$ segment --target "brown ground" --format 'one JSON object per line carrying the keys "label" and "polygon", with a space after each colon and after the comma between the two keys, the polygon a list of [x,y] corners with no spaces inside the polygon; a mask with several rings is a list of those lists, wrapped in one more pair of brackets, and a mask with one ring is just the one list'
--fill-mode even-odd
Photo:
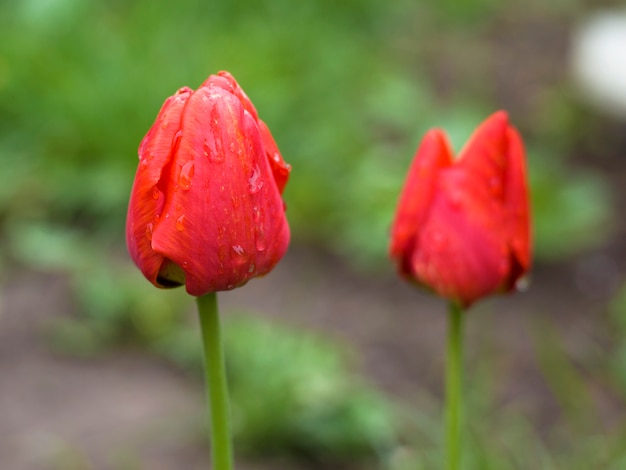
{"label": "brown ground", "polygon": [[[48,318],[67,314],[70,307],[67,284],[62,276],[23,271],[5,283],[1,296],[0,329],[0,442],[1,468],[14,470],[143,468],[152,470],[180,468],[206,468],[208,460],[203,441],[199,443],[197,429],[205,411],[202,387],[175,369],[141,351],[113,351],[93,360],[54,355],[41,337]],[[398,281],[391,271],[375,276],[357,275],[339,261],[311,251],[293,248],[276,270],[268,276],[219,297],[222,312],[253,311],[288,323],[325,332],[354,346],[360,354],[359,367],[369,379],[390,394],[408,402],[425,393],[440,394],[446,319],[444,302]],[[533,350],[533,329],[539,319],[549,319],[563,338],[570,359],[578,364],[587,364],[606,349],[607,321],[603,305],[619,277],[619,266],[601,252],[564,267],[542,267],[535,270],[531,288],[524,294],[484,302],[470,312],[466,330],[468,363],[485,352],[486,347],[499,354],[494,363],[499,378],[498,401],[527,410],[538,424],[560,418],[558,408],[540,372]],[[622,419],[622,398],[610,387],[594,380],[592,384],[599,411],[608,422]],[[293,468],[274,463],[257,467],[252,463],[245,466],[247,470]],[[595,263],[604,266],[603,270],[592,269]]]}

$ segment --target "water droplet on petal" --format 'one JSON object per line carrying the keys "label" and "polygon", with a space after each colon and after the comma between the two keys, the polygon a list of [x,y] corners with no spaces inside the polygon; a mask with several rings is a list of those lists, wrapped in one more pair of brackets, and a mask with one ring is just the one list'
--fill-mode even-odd
{"label": "water droplet on petal", "polygon": [[173,137],[172,146],[173,152],[175,152],[178,148],[180,146],[180,142],[182,137],[182,130],[180,129],[178,130],[177,130]]}
{"label": "water droplet on petal", "polygon": [[155,187],[154,186],[152,195],[153,199],[158,200],[160,196],[161,193],[157,187]]}
{"label": "water droplet on petal", "polygon": [[234,245],[233,244],[232,249],[237,255],[242,257],[245,256],[245,249],[240,245]]}
{"label": "water droplet on petal", "polygon": [[530,284],[530,281],[528,276],[523,276],[517,280],[514,287],[516,291],[521,292],[523,292],[527,290]]}
{"label": "water droplet on petal", "polygon": [[182,264],[182,268],[185,269],[187,269],[189,266],[189,262],[185,261]]}
{"label": "water droplet on petal", "polygon": [[221,138],[215,135],[213,146],[209,144],[206,140],[203,145],[203,152],[206,157],[208,157],[211,162],[216,163],[221,163],[225,160],[225,156],[223,151]]}
{"label": "water droplet on petal", "polygon": [[191,159],[183,165],[179,177],[179,185],[181,189],[185,190],[189,190],[191,186],[193,175],[194,177],[194,170],[195,168],[194,163]]}
{"label": "water droplet on petal", "polygon": [[257,206],[253,206],[252,209],[252,214],[254,222],[256,223],[260,222],[262,216],[260,208]]}
{"label": "water droplet on petal", "polygon": [[264,230],[260,229],[256,231],[256,235],[255,244],[257,251],[261,252],[265,251],[267,247],[266,244],[265,235]]}
{"label": "water droplet on petal", "polygon": [[148,223],[146,227],[146,237],[150,242],[152,239],[154,225],[152,223]]}
{"label": "water droplet on petal", "polygon": [[[183,231],[185,227],[184,226],[185,215],[180,215],[182,216],[178,217],[175,223],[175,226],[178,231]],[[165,216],[167,217],[169,214]]]}
{"label": "water droplet on petal", "polygon": [[249,190],[250,194],[254,194],[258,192],[262,188],[264,183],[261,177],[261,172],[258,166],[255,165],[253,172],[249,180]]}
{"label": "water droplet on petal", "polygon": [[253,263],[251,263],[248,269],[249,274],[250,273],[253,273],[255,269],[255,264]]}

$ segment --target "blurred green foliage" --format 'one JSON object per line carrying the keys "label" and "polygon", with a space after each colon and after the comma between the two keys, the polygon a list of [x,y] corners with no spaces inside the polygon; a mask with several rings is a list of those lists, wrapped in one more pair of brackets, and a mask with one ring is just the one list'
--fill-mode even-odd
{"label": "blurred green foliage", "polygon": [[[489,86],[495,83],[487,68],[480,74],[473,68],[467,84],[442,100],[431,64],[457,50],[448,61],[480,64],[491,43],[485,33],[506,10],[500,3],[487,0],[416,4],[398,1],[391,6],[371,0],[340,2],[265,2],[252,6],[242,2],[185,0],[175,3],[136,1],[79,2],[75,0],[27,0],[0,4],[0,144],[0,222],[4,228],[28,220],[89,238],[100,235],[121,243],[127,199],[137,161],[136,149],[165,98],[183,85],[196,86],[219,69],[231,70],[252,98],[294,170],[285,195],[295,242],[315,243],[363,265],[377,266],[384,260],[389,226],[406,170],[421,136],[431,126],[445,127],[458,150],[478,123],[502,104],[495,102]],[[573,106],[558,94],[549,108],[568,112],[552,112],[548,126],[528,129],[538,256],[564,257],[590,246],[609,233],[610,193],[602,181],[587,169],[573,174],[566,160],[571,149],[555,143],[567,142]],[[512,116],[513,121],[525,124],[525,116]],[[445,40],[438,44],[432,37],[444,34]],[[44,242],[38,251],[50,249]]]}
{"label": "blurred green foliage", "polygon": [[[347,351],[337,343],[317,335],[250,316],[230,316],[225,323],[225,349],[233,411],[233,426],[238,451],[245,455],[265,456],[287,455],[326,464],[343,462],[374,461],[388,453],[396,440],[397,428],[395,412],[390,401],[361,379],[351,369]],[[159,344],[158,349],[183,367],[191,370],[201,377],[202,366],[198,331],[194,328],[182,329]]]}
{"label": "blurred green foliage", "polygon": [[610,304],[608,309],[610,317],[612,329],[614,334],[614,352],[611,357],[612,359],[611,363],[612,371],[617,381],[618,385],[626,396],[626,284],[625,282],[616,293]]}

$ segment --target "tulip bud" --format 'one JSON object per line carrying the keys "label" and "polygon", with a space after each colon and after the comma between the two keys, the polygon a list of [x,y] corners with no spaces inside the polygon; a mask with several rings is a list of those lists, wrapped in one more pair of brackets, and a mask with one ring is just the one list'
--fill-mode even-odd
{"label": "tulip bud", "polygon": [[139,164],[131,193],[126,226],[127,246],[132,258],[148,280],[158,287],[173,287],[185,284],[188,293],[197,296],[241,286],[254,277],[267,274],[287,251],[290,235],[281,194],[288,180],[290,168],[284,161],[269,130],[244,92],[228,72],[210,76],[196,91],[185,87],[166,100],[152,126],[139,146]]}
{"label": "tulip bud", "polygon": [[396,263],[401,276],[434,290],[437,294],[467,307],[482,297],[498,292],[511,291],[530,268],[530,222],[524,151],[520,135],[509,123],[505,112],[497,112],[486,120],[474,133],[456,161],[445,134],[438,128],[427,133],[417,151],[400,198],[391,234],[390,256]]}

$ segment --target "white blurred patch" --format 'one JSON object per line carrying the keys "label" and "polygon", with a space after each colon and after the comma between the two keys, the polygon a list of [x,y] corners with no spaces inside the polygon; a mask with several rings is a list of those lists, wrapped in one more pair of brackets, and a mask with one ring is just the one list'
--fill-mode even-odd
{"label": "white blurred patch", "polygon": [[581,25],[574,37],[572,51],[572,63],[574,75],[582,91],[589,101],[601,109],[626,118],[626,11],[617,10],[603,12],[594,15]]}

